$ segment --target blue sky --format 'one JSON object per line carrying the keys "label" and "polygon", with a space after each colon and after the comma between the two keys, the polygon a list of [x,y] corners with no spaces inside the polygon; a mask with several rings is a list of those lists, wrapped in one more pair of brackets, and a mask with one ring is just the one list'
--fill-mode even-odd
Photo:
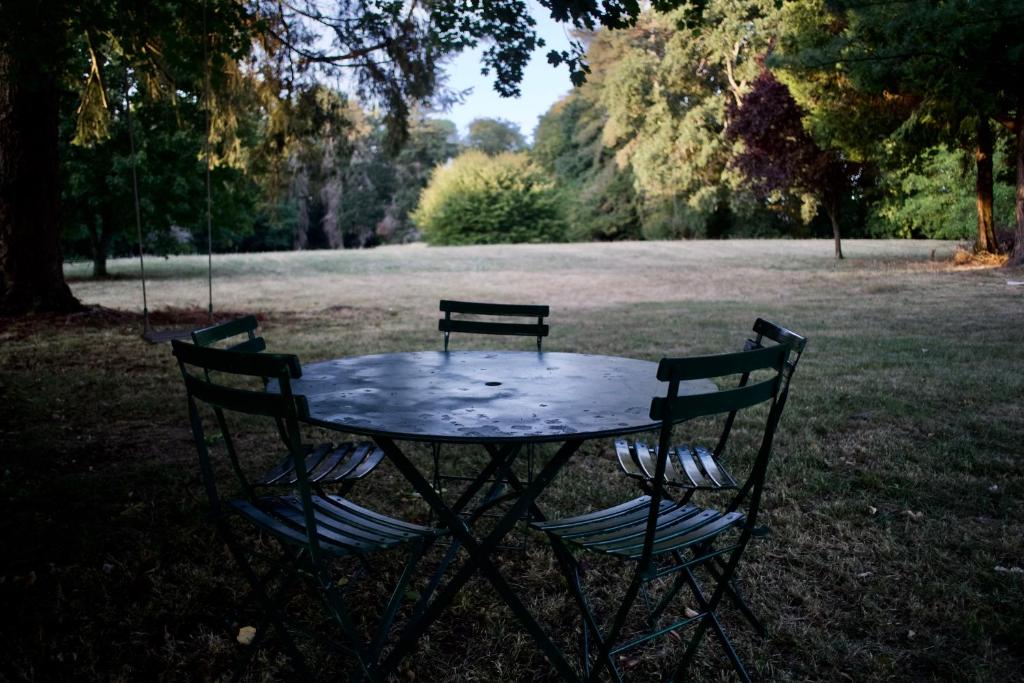
{"label": "blue sky", "polygon": [[465,135],[469,124],[473,119],[482,117],[501,118],[517,123],[526,138],[531,139],[539,116],[572,88],[566,66],[554,67],[547,63],[546,54],[551,49],[561,50],[569,48],[567,27],[552,20],[544,9],[531,2],[530,7],[537,24],[537,34],[545,40],[545,46],[534,53],[525,71],[519,98],[502,98],[493,90],[493,74],[487,78],[480,74],[480,49],[464,52],[445,69],[450,78],[448,85],[454,90],[474,89],[462,104],[456,105],[448,112],[439,112],[437,116],[452,120],[458,125],[460,135]]}

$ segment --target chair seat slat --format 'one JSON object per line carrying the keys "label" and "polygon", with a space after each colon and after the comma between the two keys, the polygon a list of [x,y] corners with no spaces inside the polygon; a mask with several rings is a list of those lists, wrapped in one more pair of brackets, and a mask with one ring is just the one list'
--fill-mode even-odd
{"label": "chair seat slat", "polygon": [[[593,533],[577,538],[566,536],[564,537],[586,547],[596,547],[603,546],[606,550],[622,547],[630,547],[638,542],[642,544],[645,532],[646,534],[650,505],[627,526],[619,526],[608,529],[602,529],[597,533]],[[667,509],[663,508],[658,512],[656,526],[660,530],[680,523],[696,515],[701,514],[699,507],[692,505],[681,506],[677,505]]]}
{"label": "chair seat slat", "polygon": [[432,535],[440,532],[440,530],[415,524],[384,515],[360,506],[345,498],[333,496],[315,497],[318,504],[326,505],[328,504],[347,513],[388,526],[397,530],[415,534]]}
{"label": "chair seat slat", "polygon": [[697,446],[696,453],[702,467],[707,476],[711,479],[716,487],[725,487],[733,484],[731,476],[721,468],[710,451],[703,447]]}
{"label": "chair seat slat", "polygon": [[354,471],[348,475],[348,479],[361,479],[375,469],[384,457],[384,451],[369,443],[364,442],[359,444],[355,454],[352,458],[358,458],[359,461]]}
{"label": "chair seat slat", "polygon": [[[709,523],[703,525],[685,534],[671,537],[655,544],[654,551],[658,555],[677,550],[707,541],[742,523],[744,515],[738,512],[732,512],[720,516]],[[639,549],[632,557],[636,560],[640,555]]]}
{"label": "chair seat slat", "polygon": [[675,449],[677,457],[682,465],[686,475],[690,479],[690,484],[694,487],[702,487],[708,484],[701,473],[700,468],[695,461],[692,449],[688,444],[683,444]]}
{"label": "chair seat slat", "polygon": [[625,473],[629,476],[637,478],[644,478],[644,473],[635,462],[630,444],[624,440],[616,440],[614,445],[620,466]]}
{"label": "chair seat slat", "polygon": [[[386,548],[392,545],[386,539],[370,536],[362,533],[358,530],[342,524],[332,524],[320,514],[314,513],[316,525],[315,531],[323,546],[324,541],[334,544],[353,552],[363,553]],[[275,515],[289,521],[305,530],[305,518],[300,504],[296,499],[281,500],[274,500],[272,510]]]}
{"label": "chair seat slat", "polygon": [[610,508],[600,510],[572,517],[557,520],[535,523],[534,526],[540,530],[551,531],[605,519],[630,512],[646,505],[650,501],[650,496],[642,496]]}
{"label": "chair seat slat", "polygon": [[[304,525],[297,526],[265,511],[245,500],[234,500],[229,503],[253,524],[276,537],[283,542],[297,545],[308,546],[309,542]],[[324,543],[320,548],[329,555],[338,556],[350,554],[352,549],[333,543]]]}
{"label": "chair seat slat", "polygon": [[328,443],[330,450],[314,465],[307,460],[307,473],[311,482],[319,483],[339,481],[344,478],[344,468],[339,468],[339,463],[345,460],[352,450],[351,444],[343,443],[335,447]]}
{"label": "chair seat slat", "polygon": [[[629,510],[628,517],[631,521],[628,525],[616,524],[617,515],[607,515],[601,518],[606,526],[601,527],[600,522],[587,525],[587,532],[581,534],[578,525],[564,525],[565,520],[557,520],[547,525],[546,531],[590,551],[633,558],[640,556],[647,527],[647,515],[650,509],[650,498],[643,497],[631,502],[640,503]],[[660,555],[705,541],[722,533],[742,522],[744,515],[738,512],[723,513],[717,510],[701,508],[691,503],[684,506],[675,505],[659,510],[654,533],[654,555]],[[534,523],[533,527],[540,528],[546,525]]]}
{"label": "chair seat slat", "polygon": [[653,478],[656,473],[656,464],[653,459],[651,453],[645,443],[637,441],[634,445],[636,455],[636,459],[645,476],[649,479]]}
{"label": "chair seat slat", "polygon": [[[339,504],[338,500],[345,500],[334,497],[325,498],[314,495],[312,500],[317,515],[354,528],[358,532],[390,542],[396,542],[409,539],[416,536],[424,535],[425,529],[409,528],[403,526],[395,520],[388,518],[388,522],[365,514],[363,509],[356,506],[349,507]],[[293,498],[294,504],[299,505],[298,499]]]}
{"label": "chair seat slat", "polygon": [[[577,525],[564,530],[559,534],[570,539],[585,537],[589,538],[597,534],[608,535],[616,534],[621,535],[629,532],[625,530],[646,524],[649,509],[649,505],[644,505],[628,512],[608,517],[604,517],[588,524]],[[691,506],[682,507],[678,504],[663,499],[658,507],[661,514],[671,514],[678,510],[687,511]]]}

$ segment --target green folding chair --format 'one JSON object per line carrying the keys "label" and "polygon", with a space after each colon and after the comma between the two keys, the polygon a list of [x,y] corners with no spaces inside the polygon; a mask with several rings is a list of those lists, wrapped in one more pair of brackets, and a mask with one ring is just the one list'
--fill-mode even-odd
{"label": "green folding chair", "polygon": [[[383,459],[384,453],[370,441],[355,442],[303,444],[306,473],[315,490],[322,495],[324,485],[345,496],[357,481],[368,475]],[[216,344],[229,351],[252,353],[262,352],[267,348],[265,340],[256,334],[258,322],[253,315],[243,317],[191,332],[192,341],[199,347],[212,347]],[[298,477],[291,454],[286,452],[280,459],[279,463],[253,483],[257,486],[296,486]],[[223,412],[218,407],[214,409],[232,464],[238,469],[234,446]],[[282,420],[276,419],[278,432],[287,449],[288,436]],[[264,377],[264,386],[269,379]]]}
{"label": "green folding chair", "polygon": [[[508,336],[520,336],[535,337],[538,352],[542,351],[542,340],[549,334],[549,327],[543,320],[550,315],[549,305],[524,305],[440,300],[439,310],[446,315],[438,321],[438,326],[444,337],[444,350],[448,352],[451,333],[465,333]],[[488,318],[537,318],[535,323],[513,323],[502,320],[480,320],[481,315]],[[472,316],[471,320],[460,316]]]}
{"label": "green folding chair", "polygon": [[[656,377],[668,384],[666,396],[653,398],[649,417],[662,422],[656,451],[644,465],[649,469],[649,494],[608,509],[569,518],[532,524],[548,535],[583,619],[582,667],[589,680],[598,680],[606,670],[614,680],[623,680],[615,658],[658,637],[693,627],[684,655],[669,680],[681,680],[708,628],[716,635],[740,679],[750,679],[723,627],[717,610],[749,542],[755,533],[773,440],[789,387],[786,377],[791,344],[785,343],[733,354],[661,360]],[[750,472],[723,509],[700,506],[686,500],[674,500],[666,494],[666,487],[685,476],[684,465],[670,457],[674,425],[697,418],[719,416],[728,422],[738,412],[764,405],[765,416],[760,445]],[[618,609],[602,626],[584,592],[579,566],[572,550],[600,554],[633,565],[633,571]],[[745,377],[741,385],[708,394],[678,396],[679,383],[686,380]],[[680,614],[669,611],[684,588],[689,588],[698,610]],[[698,580],[697,569],[707,569],[707,588]],[[638,611],[644,612],[639,627],[635,624]],[[636,610],[639,595],[644,609]],[[596,645],[596,655],[591,657],[591,644]],[[717,557],[723,561],[720,567],[714,564]]]}
{"label": "green folding chair", "polygon": [[[733,410],[726,418],[716,446],[712,449],[700,444],[675,444],[671,446],[668,455],[665,483],[667,496],[684,503],[698,490],[711,491],[736,488],[738,484],[725,459],[727,445],[737,413]],[[772,322],[757,317],[753,326],[754,338],[745,340],[744,351],[764,348],[769,343],[790,345],[791,352],[784,369],[780,396],[783,404],[788,396],[788,386],[806,345],[805,337]],[[643,441],[628,442],[621,439],[614,442],[619,465],[626,475],[638,480],[642,489],[650,495],[658,449],[656,445],[650,447]],[[767,635],[767,630],[743,598],[733,580],[727,588],[727,596],[761,635]],[[745,386],[749,379],[749,372],[739,376],[738,386]],[[757,536],[767,534],[767,528],[759,528]],[[721,569],[721,557],[715,560],[715,567]]]}
{"label": "green folding chair", "polygon": [[[438,308],[445,315],[438,320],[438,329],[443,333],[444,351],[448,353],[451,334],[456,333],[507,336],[535,337],[538,353],[542,352],[542,341],[549,333],[549,327],[544,321],[551,313],[548,305],[527,305],[441,300]],[[445,482],[471,482],[476,479],[475,472],[461,473],[444,470],[440,458],[441,451],[440,444],[432,444],[433,470],[433,483],[436,490],[441,491]],[[510,482],[503,478],[494,482],[475,511],[477,517],[489,514],[485,511],[506,498],[503,494]],[[521,485],[528,485],[533,479],[535,452],[533,445],[529,443],[525,450],[526,472]],[[521,320],[518,322],[507,322],[509,318]],[[522,322],[527,318],[532,322]]]}
{"label": "green folding chair", "polygon": [[[314,678],[295,642],[284,609],[297,583],[312,589],[342,633],[340,639],[319,633],[321,641],[354,657],[356,677],[375,679],[374,669],[420,557],[443,530],[416,525],[369,510],[339,496],[318,494],[313,488],[299,424],[309,414],[305,397],[292,394],[290,381],[301,376],[301,367],[297,356],[206,348],[176,340],[171,343],[186,386],[190,423],[199,458],[200,471],[211,509],[211,518],[249,582],[266,621],[257,627],[256,645],[260,645],[272,625],[302,678]],[[258,419],[279,421],[283,426],[295,477],[295,490],[286,494],[256,495],[242,472],[235,449],[229,469],[235,481],[211,456],[200,405],[217,412],[247,415],[247,425]],[[342,583],[332,571],[342,558],[353,558],[372,586],[381,581],[369,561],[372,554],[398,547],[408,548],[408,557],[373,634],[367,637],[356,630],[344,594],[356,583],[357,573],[347,572]],[[263,544],[247,544],[240,539],[247,528],[277,542],[281,553],[262,576],[256,569],[256,559],[268,560],[260,550]],[[260,387],[239,387],[247,377],[274,380],[277,391],[269,392]],[[252,646],[247,661],[257,651]]]}

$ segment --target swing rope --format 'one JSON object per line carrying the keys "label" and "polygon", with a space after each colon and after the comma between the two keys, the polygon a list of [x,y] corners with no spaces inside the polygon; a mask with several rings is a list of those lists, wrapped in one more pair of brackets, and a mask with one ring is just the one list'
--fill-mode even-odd
{"label": "swing rope", "polygon": [[141,214],[136,164],[137,165],[131,112],[130,93],[130,77],[129,70],[126,66],[125,73],[125,96],[126,118],[129,139],[134,203],[139,255],[140,275],[142,286],[144,329],[144,335],[149,333],[150,327],[146,288],[146,283],[143,250],[143,241],[141,221]]}
{"label": "swing rope", "polygon": [[205,171],[206,193],[206,212],[208,259],[208,311],[209,321],[213,323],[212,274],[212,206],[211,183],[211,138],[212,134],[210,64],[208,53],[209,34],[207,27],[207,0],[203,1],[203,24],[204,88],[206,132],[205,139]]}
{"label": "swing rope", "polygon": [[[140,277],[142,285],[144,338],[152,343],[187,337],[188,330],[156,332],[151,330],[148,306],[144,259],[144,245],[141,218],[141,210],[133,122],[131,111],[130,91],[131,85],[130,68],[126,65],[125,74],[125,103],[131,163],[133,195],[139,255]],[[211,68],[208,49],[209,37],[207,26],[207,1],[203,1],[203,34],[205,134],[204,148],[205,166],[206,212],[208,277],[208,320],[213,323],[212,256],[212,237],[211,140],[212,136],[211,93]]]}

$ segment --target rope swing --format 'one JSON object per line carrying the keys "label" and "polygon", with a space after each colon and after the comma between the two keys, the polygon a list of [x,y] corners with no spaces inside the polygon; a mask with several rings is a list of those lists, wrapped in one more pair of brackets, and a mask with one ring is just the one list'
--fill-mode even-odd
{"label": "rope swing", "polygon": [[[155,330],[151,328],[148,306],[145,271],[144,249],[136,155],[130,97],[131,82],[129,72],[126,67],[125,78],[125,94],[126,116],[130,151],[133,193],[137,234],[143,309],[143,339],[153,344],[190,337],[190,329]],[[205,137],[204,147],[205,171],[208,285],[208,305],[207,309],[209,321],[213,323],[212,252],[212,201],[211,178],[211,145],[212,125],[210,91],[210,63],[208,53],[208,43],[209,37],[207,29],[206,4],[204,0],[203,7],[203,35],[204,83]]]}

